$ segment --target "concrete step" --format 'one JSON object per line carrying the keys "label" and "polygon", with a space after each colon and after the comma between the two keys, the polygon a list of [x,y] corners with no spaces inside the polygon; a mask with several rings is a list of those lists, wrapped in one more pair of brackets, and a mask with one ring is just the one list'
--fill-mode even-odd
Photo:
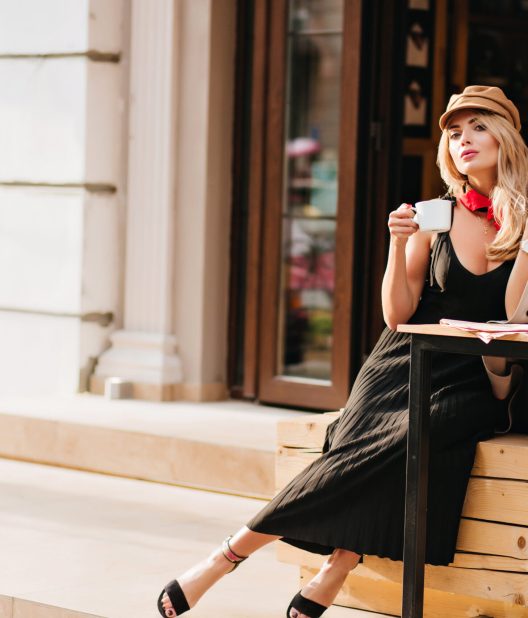
{"label": "concrete step", "polygon": [[184,402],[156,403],[132,400],[110,400],[92,393],[62,398],[0,398],[0,457],[10,458],[127,477],[233,493],[253,497],[272,497],[274,490],[274,459],[276,447],[276,427],[278,421],[301,416],[300,412],[236,401],[197,403]]}
{"label": "concrete step", "polygon": [[[0,618],[160,618],[154,605],[159,591],[166,582],[212,551],[226,535],[236,530],[264,505],[264,501],[34,464],[0,459],[0,544],[2,555],[0,562]],[[189,614],[193,618],[282,618],[289,601],[299,586],[298,568],[277,562],[274,547],[268,546],[255,554],[235,572],[222,579]],[[324,616],[330,618],[375,618],[381,615],[333,607]]]}
{"label": "concrete step", "polygon": [[102,618],[102,617],[66,609],[7,596],[0,595],[0,618]]}

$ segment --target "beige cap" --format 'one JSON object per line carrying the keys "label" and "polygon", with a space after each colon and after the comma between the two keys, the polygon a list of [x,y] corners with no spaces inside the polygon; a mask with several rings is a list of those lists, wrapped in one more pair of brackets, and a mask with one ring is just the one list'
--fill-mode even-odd
{"label": "beige cap", "polygon": [[500,88],[492,86],[484,86],[477,85],[466,87],[462,93],[452,95],[447,106],[446,110],[439,119],[439,125],[442,130],[446,127],[448,120],[453,113],[462,109],[484,109],[502,116],[512,123],[516,130],[520,131],[521,125],[519,111],[512,101],[508,99]]}

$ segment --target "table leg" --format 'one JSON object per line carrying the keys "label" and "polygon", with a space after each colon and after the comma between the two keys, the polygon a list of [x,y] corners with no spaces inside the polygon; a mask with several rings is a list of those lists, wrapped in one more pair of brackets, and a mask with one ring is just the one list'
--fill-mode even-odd
{"label": "table leg", "polygon": [[425,544],[426,540],[427,490],[428,478],[431,377],[431,354],[416,336],[411,336],[411,349],[408,440],[405,515],[403,588],[402,618],[422,618],[423,613]]}

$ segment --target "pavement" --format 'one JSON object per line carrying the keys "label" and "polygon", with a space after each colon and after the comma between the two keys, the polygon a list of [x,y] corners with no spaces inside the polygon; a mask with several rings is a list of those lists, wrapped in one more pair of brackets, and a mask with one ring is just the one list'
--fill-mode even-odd
{"label": "pavement", "polygon": [[[214,549],[225,536],[234,532],[265,504],[263,500],[227,495],[151,482],[25,462],[0,459],[0,618],[78,618],[86,614],[100,618],[159,618],[155,602],[163,585]],[[273,545],[256,553],[235,572],[224,577],[188,614],[194,618],[284,618],[286,607],[299,585],[299,568],[276,561]],[[330,618],[377,618],[380,614],[333,607],[324,614]]]}

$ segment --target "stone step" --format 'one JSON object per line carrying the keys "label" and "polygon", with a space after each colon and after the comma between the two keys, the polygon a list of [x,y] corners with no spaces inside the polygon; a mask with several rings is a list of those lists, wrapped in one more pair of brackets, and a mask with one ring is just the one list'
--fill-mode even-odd
{"label": "stone step", "polygon": [[3,595],[0,595],[0,618],[95,618],[103,618],[103,617],[49,605]]}
{"label": "stone step", "polygon": [[[239,528],[264,505],[264,501],[86,472],[0,459],[0,545],[2,552],[0,563],[0,618],[160,618],[154,605],[159,591],[164,584],[213,550],[225,536]],[[190,614],[194,618],[282,618],[289,601],[300,585],[298,567],[276,563],[274,546],[268,546],[255,554],[234,573],[227,576],[206,594]],[[324,614],[330,618],[380,618],[380,614],[333,607]]]}
{"label": "stone step", "polygon": [[303,413],[238,401],[196,403],[184,402],[156,403],[132,400],[109,400],[97,395],[82,394],[63,398],[0,398],[0,457],[9,458],[128,477],[262,498],[272,497],[274,490],[274,461],[277,422],[299,417]]}

